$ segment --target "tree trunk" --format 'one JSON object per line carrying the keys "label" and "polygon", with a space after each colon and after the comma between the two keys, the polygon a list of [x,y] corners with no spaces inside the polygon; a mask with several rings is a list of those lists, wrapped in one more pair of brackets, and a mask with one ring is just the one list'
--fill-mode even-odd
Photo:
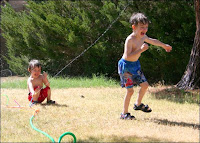
{"label": "tree trunk", "polygon": [[196,30],[193,47],[191,53],[189,62],[186,68],[186,70],[180,81],[177,83],[177,87],[180,89],[186,89],[184,90],[191,89],[199,89],[200,87],[200,0],[194,0],[195,9],[196,21]]}

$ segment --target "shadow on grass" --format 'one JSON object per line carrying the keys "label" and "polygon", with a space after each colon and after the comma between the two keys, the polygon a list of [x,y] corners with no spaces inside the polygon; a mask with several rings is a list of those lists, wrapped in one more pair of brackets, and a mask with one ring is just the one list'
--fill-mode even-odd
{"label": "shadow on grass", "polygon": [[180,103],[194,103],[199,104],[199,91],[187,91],[179,89],[173,86],[169,87],[167,87],[163,89],[159,89],[159,88],[156,90],[148,91],[157,99],[164,99],[175,102]]}
{"label": "shadow on grass", "polygon": [[113,135],[111,136],[97,137],[91,136],[87,139],[83,140],[78,140],[77,142],[102,142],[102,141],[104,142],[108,142],[123,143],[138,142],[161,142],[161,140],[153,138],[145,137],[141,138],[134,136],[124,136],[126,137],[122,136],[124,137]]}
{"label": "shadow on grass", "polygon": [[68,105],[64,104],[59,104],[55,103],[57,104],[51,104],[43,103],[39,105],[44,106],[50,106],[63,107],[70,107]]}
{"label": "shadow on grass", "polygon": [[167,119],[158,119],[154,118],[152,119],[145,119],[145,120],[153,122],[161,125],[174,126],[187,127],[195,129],[200,130],[200,124],[189,123],[183,122],[170,121]]}

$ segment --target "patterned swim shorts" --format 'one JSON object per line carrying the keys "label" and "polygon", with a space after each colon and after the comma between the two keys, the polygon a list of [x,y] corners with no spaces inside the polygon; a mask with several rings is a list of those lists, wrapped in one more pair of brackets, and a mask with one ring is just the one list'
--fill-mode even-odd
{"label": "patterned swim shorts", "polygon": [[122,87],[131,88],[135,85],[140,85],[142,83],[147,81],[142,71],[141,70],[141,66],[139,60],[134,62],[123,60],[125,59],[120,59],[118,63],[118,73],[120,76],[120,82]]}

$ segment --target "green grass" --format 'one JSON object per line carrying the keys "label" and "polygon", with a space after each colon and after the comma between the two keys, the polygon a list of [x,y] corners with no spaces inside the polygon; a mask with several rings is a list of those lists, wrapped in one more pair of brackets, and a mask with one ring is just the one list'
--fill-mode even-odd
{"label": "green grass", "polygon": [[[50,87],[53,89],[59,89],[78,88],[82,88],[101,87],[120,87],[119,83],[120,82],[115,80],[107,78],[103,75],[99,76],[93,75],[94,76],[90,78],[86,77],[70,77],[62,78],[64,77],[54,78],[49,77]],[[161,88],[163,87],[159,85],[157,85],[157,89],[156,91],[152,91],[152,94],[154,98],[162,100],[162,99],[171,101],[179,103],[194,103],[199,104],[199,91],[186,91],[178,89],[173,86],[165,88]],[[1,83],[1,88],[14,89],[27,89],[27,79],[28,77],[15,78],[10,77],[9,79],[5,80]]]}
{"label": "green grass", "polygon": [[[119,83],[116,81],[112,79],[109,79],[103,76],[98,76],[98,77],[94,75],[92,78],[82,77],[70,78],[72,77],[60,78],[49,78],[49,80],[51,88],[55,89],[68,88],[80,88],[99,87],[119,87]],[[10,88],[27,89],[27,80],[23,79],[25,80],[18,80],[6,81],[2,83],[1,84],[1,88]]]}

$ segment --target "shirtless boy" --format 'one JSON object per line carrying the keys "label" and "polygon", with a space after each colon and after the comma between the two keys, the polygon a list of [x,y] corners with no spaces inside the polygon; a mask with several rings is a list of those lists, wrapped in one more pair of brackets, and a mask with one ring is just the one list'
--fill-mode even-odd
{"label": "shirtless boy", "polygon": [[[28,100],[32,102],[33,103],[39,103],[43,102],[47,97],[47,104],[55,104],[55,101],[51,100],[51,93],[50,84],[47,77],[47,73],[43,72],[45,73],[41,74],[41,65],[39,61],[37,60],[31,60],[29,63],[28,70],[31,74],[27,81],[28,88],[29,92],[28,96]],[[43,83],[46,87],[44,89],[43,87]]]}
{"label": "shirtless boy", "polygon": [[170,52],[172,49],[171,45],[165,44],[156,39],[153,39],[147,36],[146,34],[148,30],[149,21],[147,17],[144,14],[140,13],[135,13],[131,16],[130,20],[130,24],[131,22],[133,32],[127,37],[125,43],[124,48],[124,52],[122,57],[119,61],[118,64],[118,72],[120,76],[121,84],[121,86],[126,88],[126,94],[124,100],[124,104],[123,111],[121,114],[120,118],[123,119],[134,119],[135,117],[131,115],[128,111],[128,109],[131,97],[132,96],[134,92],[133,87],[134,85],[138,85],[141,87],[136,101],[133,108],[135,110],[140,110],[144,112],[150,112],[152,111],[150,107],[148,105],[144,105],[142,102],[143,97],[145,94],[149,85],[144,75],[141,70],[141,66],[139,60],[140,55],[149,48],[147,43],[154,45],[159,46],[166,50],[166,52]]}

